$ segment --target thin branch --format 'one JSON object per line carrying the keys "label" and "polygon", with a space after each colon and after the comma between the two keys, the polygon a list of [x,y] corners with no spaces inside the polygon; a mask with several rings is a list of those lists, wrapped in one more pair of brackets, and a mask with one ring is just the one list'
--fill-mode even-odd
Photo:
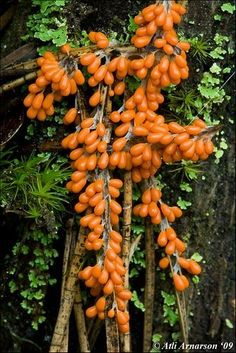
{"label": "thin branch", "polygon": [[68,324],[71,313],[73,306],[75,295],[77,290],[76,285],[78,278],[78,274],[85,252],[84,242],[86,237],[84,229],[81,228],[78,238],[73,256],[71,263],[69,267],[69,271],[68,276],[65,283],[64,295],[60,306],[58,315],[51,343],[50,352],[61,352],[61,347],[66,328]]}
{"label": "thin branch", "polygon": [[[116,320],[113,319],[115,318],[109,319],[111,318],[106,317],[105,321],[106,337],[107,353],[116,353],[120,352],[119,341],[119,337],[118,328]],[[108,303],[108,305],[112,305],[112,300],[110,296],[107,301]]]}
{"label": "thin branch", "polygon": [[150,352],[152,345],[152,337],[153,315],[154,304],[155,286],[155,253],[153,231],[153,226],[148,218],[146,221],[145,234],[145,247],[146,261],[145,284],[145,290],[144,303],[145,309],[144,318],[143,351],[146,352]]}
{"label": "thin branch", "polygon": [[[73,218],[69,218],[66,225],[66,230],[65,243],[63,259],[62,274],[61,296],[61,300],[60,305],[62,304],[62,300],[64,296],[65,284],[66,280],[66,276],[68,269],[68,264],[70,260],[71,247],[72,243],[72,234],[73,236],[72,230],[73,222]],[[62,344],[61,349],[64,352],[68,352],[69,334],[69,324],[68,322],[65,332]]]}
{"label": "thin branch", "polygon": [[28,81],[32,80],[37,77],[37,73],[36,72],[32,72],[22,77],[8,83],[4,84],[0,87],[0,95],[17,87],[22,85]]}
{"label": "thin branch", "polygon": [[[133,46],[127,45],[120,46],[122,45],[117,44],[109,47],[103,50],[106,55],[110,54],[114,51],[118,51],[120,54],[125,53],[128,55],[139,55],[146,54],[150,53],[151,49],[145,48],[147,49],[138,49]],[[30,80],[35,78],[37,76],[36,72],[31,72],[26,75],[11,82],[5,84],[0,87],[0,95],[21,85]],[[99,49],[94,45],[90,46],[79,48],[71,49],[70,56],[75,59],[79,59],[83,54],[91,52],[99,52]],[[27,62],[18,64],[14,66],[5,70],[4,69],[5,73],[9,70],[24,68],[37,69],[37,63],[36,58],[35,60],[31,60]],[[58,54],[56,57],[60,60],[66,56],[63,54]]]}
{"label": "thin branch", "polygon": [[3,68],[0,72],[0,76],[1,78],[10,76],[19,75],[23,75],[35,70],[38,69],[38,65],[35,59],[30,61],[14,64],[8,65],[5,69]]}
{"label": "thin branch", "polygon": [[95,344],[102,328],[104,324],[104,321],[99,319],[100,318],[97,318],[93,320],[90,320],[88,327],[88,329],[89,341],[91,350],[93,350]]}
{"label": "thin branch", "polygon": [[88,334],[85,321],[84,310],[83,310],[81,294],[79,282],[76,287],[77,287],[77,290],[75,295],[74,308],[74,312],[77,330],[79,343],[80,351],[84,353],[86,353],[90,352],[88,337]]}
{"label": "thin branch", "polygon": [[[123,237],[122,250],[122,258],[124,262],[124,265],[126,269],[126,273],[124,279],[124,284],[125,288],[129,288],[129,259],[131,244],[130,246],[131,226],[132,204],[132,184],[131,171],[126,171],[124,177],[124,192],[123,215],[123,229],[122,233]],[[131,342],[130,333],[124,334],[120,334],[121,352],[131,352]]]}
{"label": "thin branch", "polygon": [[[119,345],[119,336],[117,322],[116,320],[106,317],[105,320],[106,340],[107,352],[120,352]],[[103,102],[102,103],[102,111],[105,110],[104,118],[103,122],[107,128],[106,135],[106,142],[110,142],[112,126],[109,122],[109,116],[111,112],[112,108],[111,100],[110,99],[107,88],[103,88],[102,91]],[[110,212],[110,202],[109,197],[106,200],[105,211],[104,215],[105,223],[105,231],[108,235],[111,229]],[[110,171],[108,168],[103,171],[104,175],[104,193],[109,195],[108,186],[109,188]],[[112,304],[112,298],[109,296],[107,300],[107,307],[110,307]],[[107,235],[106,241],[108,242],[109,238]],[[104,250],[108,246],[104,244]]]}

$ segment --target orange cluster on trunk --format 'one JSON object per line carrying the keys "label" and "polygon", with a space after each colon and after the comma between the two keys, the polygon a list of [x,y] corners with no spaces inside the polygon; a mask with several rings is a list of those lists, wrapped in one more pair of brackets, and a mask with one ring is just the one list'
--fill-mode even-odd
{"label": "orange cluster on trunk", "polygon": [[[213,151],[214,147],[207,127],[203,120],[196,118],[190,125],[182,126],[174,121],[166,123],[165,117],[157,112],[164,99],[162,89],[172,84],[176,85],[188,78],[189,72],[186,53],[190,47],[188,43],[180,41],[173,26],[179,23],[186,9],[174,1],[163,1],[163,3],[150,5],[141,11],[134,20],[139,27],[131,41],[134,46],[126,49],[109,43],[109,39],[102,32],[89,32],[89,38],[94,45],[80,54],[73,55],[73,51],[68,44],[62,46],[60,56],[47,52],[37,60],[39,68],[36,81],[29,86],[29,93],[24,100],[24,105],[28,108],[27,115],[30,119],[37,119],[41,121],[54,114],[54,102],[59,102],[65,97],[71,95],[75,97],[75,101],[62,119],[65,125],[76,124],[76,129],[62,140],[62,146],[70,151],[69,156],[73,171],[66,187],[78,196],[74,212],[83,213],[79,223],[87,233],[85,244],[87,251],[97,251],[97,263],[93,266],[86,266],[79,274],[79,278],[85,281],[85,285],[90,288],[91,295],[97,297],[95,305],[88,308],[85,314],[89,317],[97,316],[101,319],[115,317],[121,332],[126,333],[129,329],[129,316],[127,310],[127,302],[131,297],[130,291],[124,288],[124,278],[126,269],[121,258],[122,236],[115,228],[123,211],[119,202],[120,192],[123,182],[112,177],[116,168],[131,171],[133,183],[138,183],[144,180],[151,181],[163,163],[170,163],[182,160],[205,160]],[[133,211],[136,216],[150,217],[152,224],[162,225],[157,241],[158,245],[165,248],[166,256],[160,262],[160,268],[169,267],[169,256],[175,255],[177,259],[173,280],[177,289],[182,290],[188,286],[188,279],[181,273],[181,268],[193,274],[201,273],[199,265],[192,260],[185,259],[182,255],[185,250],[185,245],[176,235],[170,224],[183,214],[177,206],[169,206],[161,201],[162,192],[154,186],[144,192],[142,196],[142,203],[135,206]],[[89,94],[88,103],[91,109],[90,115],[82,119],[78,97],[88,75],[87,81]],[[141,80],[139,87],[132,94],[126,92],[125,77],[134,76]],[[113,102],[114,95],[123,98],[121,106],[107,114],[106,107],[107,100]],[[111,306],[109,296],[113,299]]]}

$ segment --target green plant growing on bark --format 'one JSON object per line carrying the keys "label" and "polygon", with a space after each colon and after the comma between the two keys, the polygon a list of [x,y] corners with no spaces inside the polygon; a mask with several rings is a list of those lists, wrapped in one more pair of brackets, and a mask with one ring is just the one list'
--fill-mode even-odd
{"label": "green plant growing on bark", "polygon": [[[33,14],[29,15],[27,22],[28,33],[21,38],[26,41],[30,39],[35,38],[43,42],[52,43],[51,50],[56,47],[62,45],[66,43],[68,39],[67,30],[68,32],[66,19],[62,16],[63,9],[68,1],[69,0],[57,0],[53,1],[43,0],[45,1],[37,0],[32,0],[32,8]],[[44,51],[45,49],[41,47],[41,51]]]}
{"label": "green plant growing on bark", "polygon": [[30,317],[32,326],[36,331],[39,325],[46,320],[46,312],[44,307],[46,294],[48,287],[53,285],[58,281],[50,275],[50,271],[58,254],[57,250],[55,248],[55,244],[58,238],[57,227],[55,224],[54,230],[49,233],[44,229],[31,229],[27,224],[22,228],[18,228],[17,237],[19,239],[13,247],[12,252],[14,259],[10,269],[7,272],[8,282],[10,294],[8,294],[8,301],[15,301],[15,305],[20,305]]}
{"label": "green plant growing on bark", "polygon": [[190,54],[190,56],[194,59],[198,60],[200,63],[204,63],[209,59],[210,55],[211,45],[200,36],[198,37],[190,38],[189,41],[191,45]]}
{"label": "green plant growing on bark", "polygon": [[[63,185],[63,181],[65,181],[69,174],[68,167],[65,167],[64,161],[56,163],[55,158],[51,158],[49,154],[43,154],[39,156],[32,155],[28,158],[16,159],[11,155],[8,166],[7,168],[2,169],[2,175],[0,183],[1,193],[1,206],[8,212],[18,213],[27,218],[33,218],[37,221],[41,221],[43,220],[50,223],[51,214],[59,213],[65,210],[65,204],[67,197],[67,193]],[[3,160],[1,164],[7,164]]]}
{"label": "green plant growing on bark", "polygon": [[32,154],[28,157],[20,159],[14,157],[15,151],[14,150],[2,150],[0,159],[1,175],[0,187],[1,191],[1,204],[2,210],[5,214],[14,213],[18,217],[20,225],[17,227],[15,236],[16,240],[12,250],[13,259],[9,265],[6,259],[7,272],[6,279],[8,283],[10,293],[7,295],[7,287],[2,296],[8,296],[8,301],[16,300],[15,305],[19,305],[24,309],[31,319],[31,325],[36,331],[39,325],[46,320],[44,304],[48,287],[56,283],[56,279],[52,277],[50,271],[58,254],[55,248],[58,237],[58,232],[60,227],[61,215],[65,210],[65,205],[67,198],[67,193],[62,185],[69,175],[64,159],[60,157],[57,160],[48,153],[43,153],[36,155]]}

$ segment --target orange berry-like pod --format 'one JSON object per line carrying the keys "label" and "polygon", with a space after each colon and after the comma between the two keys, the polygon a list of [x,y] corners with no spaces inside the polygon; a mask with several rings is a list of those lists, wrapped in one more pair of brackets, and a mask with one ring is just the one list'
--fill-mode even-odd
{"label": "orange berry-like pod", "polygon": [[[105,76],[104,79],[104,83],[111,86],[114,82],[114,75],[109,71],[107,71]],[[113,92],[114,94],[114,91]]]}
{"label": "orange berry-like pod", "polygon": [[105,295],[109,295],[112,294],[114,287],[113,283],[110,278],[106,283],[104,287],[103,286],[103,291]]}
{"label": "orange berry-like pod", "polygon": [[105,297],[100,297],[97,301],[95,305],[98,312],[103,312],[105,309],[106,305],[106,301]]}
{"label": "orange berry-like pod", "polygon": [[176,249],[179,253],[183,253],[186,249],[186,246],[184,242],[178,238],[177,238],[173,241],[175,241],[175,245]]}
{"label": "orange berry-like pod", "polygon": [[34,93],[29,93],[25,98],[23,102],[24,106],[29,108],[31,106],[34,99],[35,95]]}
{"label": "orange berry-like pod", "polygon": [[114,200],[111,200],[110,203],[110,209],[116,214],[120,214],[122,212],[122,208],[119,203]]}
{"label": "orange berry-like pod", "polygon": [[123,94],[125,90],[125,86],[126,86],[124,82],[123,81],[118,83],[117,83],[114,88],[114,93],[117,95],[121,95]]}
{"label": "orange berry-like pod", "polygon": [[163,203],[161,205],[161,210],[164,217],[168,217],[171,212],[171,210],[169,206],[167,204]]}
{"label": "orange berry-like pod", "polygon": [[[74,207],[75,211],[78,213],[80,213],[86,210],[87,209],[89,205],[84,203],[83,204],[81,203],[77,203]],[[73,187],[72,190],[73,192]]]}
{"label": "orange berry-like pod", "polygon": [[140,126],[136,126],[132,128],[134,129],[132,130],[134,135],[137,136],[147,136],[149,132],[144,126],[138,125]]}
{"label": "orange berry-like pod", "polygon": [[107,148],[107,142],[105,141],[100,141],[98,144],[97,148],[98,152],[102,153],[106,152]]}
{"label": "orange berry-like pod", "polygon": [[172,208],[171,206],[171,209],[175,216],[176,217],[178,218],[182,216],[183,213],[181,209],[177,206],[173,206]]}
{"label": "orange berry-like pod", "polygon": [[142,202],[145,204],[150,204],[152,200],[151,194],[151,190],[149,189],[148,189],[144,191],[142,195]]}
{"label": "orange berry-like pod", "polygon": [[95,206],[94,211],[95,215],[100,216],[104,213],[105,209],[105,200],[102,200]]}
{"label": "orange berry-like pod", "polygon": [[70,85],[70,94],[73,95],[77,92],[77,85],[74,79],[75,78],[71,78],[69,79]]}
{"label": "orange berry-like pod", "polygon": [[186,284],[181,277],[181,276],[176,273],[173,274],[173,279],[174,285],[177,291],[182,291],[186,288]]}
{"label": "orange berry-like pod", "polygon": [[186,289],[187,288],[189,287],[189,281],[185,275],[180,275],[180,277],[184,283]]}
{"label": "orange berry-like pod", "polygon": [[208,155],[212,153],[214,149],[214,145],[211,140],[207,140],[204,144],[205,153]]}
{"label": "orange berry-like pod", "polygon": [[107,65],[101,65],[94,74],[94,78],[97,82],[101,82],[104,79],[107,72]]}
{"label": "orange berry-like pod", "polygon": [[117,310],[116,317],[117,317],[117,321],[119,325],[123,325],[127,323],[129,320],[129,316],[124,312]]}
{"label": "orange berry-like pod", "polygon": [[71,49],[70,44],[66,43],[67,44],[62,45],[60,48],[61,53],[63,53],[69,55],[69,53]]}
{"label": "orange berry-like pod", "polygon": [[123,299],[124,300],[130,300],[132,298],[132,294],[129,290],[125,289],[123,290],[122,290],[117,294],[119,298]]}
{"label": "orange berry-like pod", "polygon": [[115,311],[112,307],[108,312],[107,315],[109,318],[113,318],[115,315]]}
{"label": "orange berry-like pod", "polygon": [[75,121],[77,114],[77,109],[75,108],[71,108],[66,114],[63,119],[63,123],[67,125],[73,123]]}
{"label": "orange berry-like pod", "polygon": [[28,109],[26,114],[29,119],[35,119],[38,113],[38,110],[34,109],[31,105]]}
{"label": "orange berry-like pod", "polygon": [[97,43],[96,42],[98,48],[103,49],[107,48],[109,45],[109,41],[106,37],[105,39],[98,40]]}
{"label": "orange berry-like pod", "polygon": [[97,71],[101,63],[101,61],[100,57],[96,57],[94,61],[89,65],[88,65],[87,69],[88,73],[93,74]]}
{"label": "orange berry-like pod", "polygon": [[166,269],[169,265],[170,263],[168,257],[163,257],[159,262],[159,267],[162,269]]}
{"label": "orange berry-like pod", "polygon": [[114,285],[121,285],[123,282],[121,277],[119,273],[115,270],[111,272],[110,277]]}
{"label": "orange berry-like pod", "polygon": [[99,90],[97,91],[91,96],[89,100],[89,104],[93,107],[97,106],[100,102],[101,96],[101,94]]}
{"label": "orange berry-like pod", "polygon": [[[110,247],[118,254],[121,252],[121,248],[120,244],[114,241],[115,240],[110,240],[109,243]],[[119,218],[116,213],[111,212],[111,223],[113,224],[117,224],[119,223]],[[116,216],[118,220],[118,221],[114,222],[113,221],[113,217]]]}
{"label": "orange berry-like pod", "polygon": [[175,240],[177,236],[175,231],[172,227],[168,227],[166,230],[166,235],[169,241],[174,240]]}
{"label": "orange berry-like pod", "polygon": [[163,230],[159,233],[157,240],[157,244],[162,247],[166,246],[166,245],[168,241],[167,237],[166,232],[167,231]]}
{"label": "orange berry-like pod", "polygon": [[124,333],[124,334],[129,332],[130,329],[129,324],[130,323],[127,323],[123,325],[118,325],[118,329],[120,333]]}
{"label": "orange berry-like pod", "polygon": [[190,266],[190,261],[186,259],[183,257],[178,257],[178,260],[177,260],[180,266],[185,269],[188,270]]}
{"label": "orange berry-like pod", "polygon": [[179,42],[177,46],[181,49],[185,51],[188,51],[190,48],[190,44],[187,42]]}
{"label": "orange berry-like pod", "polygon": [[107,152],[103,152],[99,158],[98,157],[97,165],[99,168],[103,170],[104,169],[108,166],[109,162],[109,156]]}
{"label": "orange berry-like pod", "polygon": [[44,95],[42,91],[41,93],[36,94],[34,98],[33,99],[32,104],[32,108],[36,109],[34,110],[39,110],[41,107],[44,99]]}
{"label": "orange berry-like pod", "polygon": [[87,266],[87,267],[83,269],[83,270],[79,272],[79,278],[85,280],[89,279],[92,275],[92,269],[94,269],[90,266]]}
{"label": "orange berry-like pod", "polygon": [[136,15],[134,18],[134,20],[135,24],[140,25],[145,23],[145,20],[143,16],[141,15]]}
{"label": "orange berry-like pod", "polygon": [[92,318],[96,316],[98,314],[97,309],[95,306],[92,306],[88,308],[85,313],[88,318]]}
{"label": "orange berry-like pod", "polygon": [[115,152],[121,151],[125,146],[127,142],[126,138],[122,137],[117,139],[113,142],[112,147]]}
{"label": "orange berry-like pod", "polygon": [[165,253],[168,255],[173,255],[175,251],[176,247],[176,245],[175,240],[171,240],[170,242],[169,240],[165,248]]}
{"label": "orange berry-like pod", "polygon": [[121,137],[125,135],[126,135],[126,134],[128,131],[131,125],[131,123],[129,122],[125,123],[123,123],[116,128],[115,131],[115,135],[119,137]]}
{"label": "orange berry-like pod", "polygon": [[78,69],[74,71],[73,78],[75,81],[77,85],[83,85],[85,83],[85,79],[83,74],[81,70]]}
{"label": "orange berry-like pod", "polygon": [[151,190],[150,188],[151,196],[152,201],[156,202],[160,200],[161,196],[161,192],[160,190],[156,188],[152,188]]}
{"label": "orange berry-like pod", "polygon": [[200,265],[195,261],[193,260],[189,260],[189,264],[188,271],[191,273],[195,275],[199,275],[200,274],[202,270]]}
{"label": "orange berry-like pod", "polygon": [[132,39],[133,43],[136,48],[142,48],[146,46],[150,43],[151,39],[151,36],[141,36],[143,37],[134,36]]}
{"label": "orange berry-like pod", "polygon": [[109,233],[109,237],[115,242],[120,243],[122,241],[122,237],[121,234],[113,230]]}
{"label": "orange berry-like pod", "polygon": [[95,54],[93,53],[85,53],[87,54],[83,54],[80,58],[80,61],[81,65],[86,66],[87,66],[93,63],[96,58],[97,58]]}
{"label": "orange berry-like pod", "polygon": [[107,283],[109,278],[109,274],[107,270],[107,269],[104,268],[101,272],[101,273],[98,279],[98,282],[103,285]]}

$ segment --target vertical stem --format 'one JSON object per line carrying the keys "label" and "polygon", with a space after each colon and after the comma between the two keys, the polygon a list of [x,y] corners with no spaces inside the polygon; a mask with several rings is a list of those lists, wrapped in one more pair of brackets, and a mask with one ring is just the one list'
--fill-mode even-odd
{"label": "vertical stem", "polygon": [[[131,171],[126,171],[124,177],[124,193],[123,216],[123,232],[122,258],[124,262],[124,265],[126,269],[126,273],[124,279],[124,285],[127,289],[129,286],[129,266],[130,244],[131,226],[132,204],[132,184]],[[123,352],[131,352],[131,340],[130,333],[124,334],[120,334],[120,338],[121,350]]]}
{"label": "vertical stem", "polygon": [[88,328],[89,341],[91,350],[93,350],[94,346],[99,335],[104,324],[104,321],[98,318],[89,323]]}
{"label": "vertical stem", "polygon": [[79,282],[77,285],[77,290],[75,295],[74,308],[74,312],[77,330],[78,338],[79,342],[80,352],[86,353],[91,351],[90,350],[88,338],[86,325],[85,320],[84,313],[82,305],[82,301],[80,287]]}
{"label": "vertical stem", "polygon": [[84,243],[86,235],[82,234],[81,235],[82,229],[81,229],[71,262],[70,264],[67,278],[65,282],[65,286],[63,296],[61,301],[58,315],[51,343],[50,352],[62,352],[61,347],[63,339],[69,320],[73,306],[75,296],[76,292],[76,283],[78,279],[78,274],[81,262],[83,261],[83,258],[85,251]]}
{"label": "vertical stem", "polygon": [[[116,320],[114,320],[114,318],[111,319],[107,317],[105,320],[106,338],[107,349],[107,353],[116,353],[120,352],[118,328]],[[112,300],[109,296],[108,302],[108,306],[110,304],[111,306],[112,302]]]}
{"label": "vertical stem", "polygon": [[[63,259],[62,274],[61,296],[61,302],[62,304],[62,299],[64,295],[66,276],[71,249],[72,241],[72,231],[73,219],[71,218],[67,220],[66,228],[65,243]],[[68,352],[69,332],[69,322],[66,328],[62,343],[61,348],[63,352]]]}
{"label": "vertical stem", "polygon": [[150,352],[152,345],[152,336],[153,314],[154,305],[155,285],[155,254],[154,245],[153,230],[153,226],[148,218],[146,221],[145,234],[145,244],[146,262],[145,285],[145,292],[144,303],[145,307],[144,320],[144,326],[143,349],[144,352]]}

